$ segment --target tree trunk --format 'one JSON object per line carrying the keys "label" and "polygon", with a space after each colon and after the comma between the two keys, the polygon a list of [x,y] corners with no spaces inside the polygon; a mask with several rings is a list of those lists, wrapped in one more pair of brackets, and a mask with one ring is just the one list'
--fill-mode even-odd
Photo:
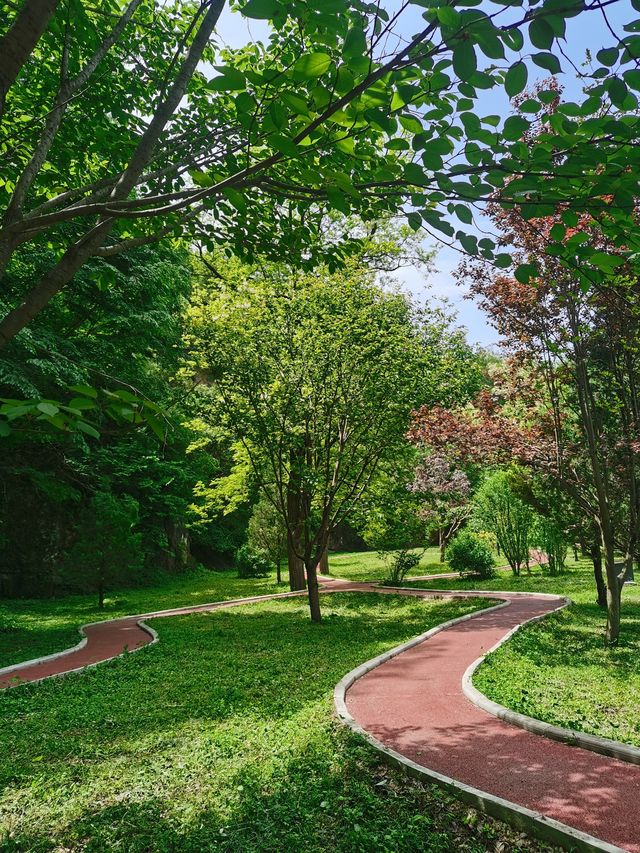
{"label": "tree trunk", "polygon": [[319,588],[317,576],[316,565],[313,559],[310,559],[306,566],[309,605],[310,609],[311,620],[316,623],[321,622],[321,616],[319,592]]}
{"label": "tree trunk", "polygon": [[5,97],[45,30],[52,15],[58,4],[59,0],[26,0],[11,27],[4,37],[0,39],[0,117],[3,113]]}
{"label": "tree trunk", "polygon": [[625,562],[625,566],[624,583],[635,583],[634,566],[634,561],[633,556],[629,556]]}
{"label": "tree trunk", "polygon": [[621,592],[622,584],[618,576],[618,568],[615,563],[614,546],[612,540],[606,541],[603,536],[603,547],[605,559],[605,564],[607,587],[607,624],[605,637],[607,645],[614,645],[618,642],[620,629]]}
{"label": "tree trunk", "polygon": [[593,562],[595,583],[597,592],[597,605],[602,608],[607,608],[607,587],[604,580],[602,565],[602,554],[600,542],[596,540],[592,546],[591,553],[591,557]]}
{"label": "tree trunk", "polygon": [[291,466],[287,488],[287,554],[290,590],[302,590],[306,588],[304,564],[300,556],[301,550],[301,502],[300,485],[295,454],[292,450],[291,459]]}
{"label": "tree trunk", "polygon": [[441,563],[445,563],[446,547],[446,540],[443,529],[439,529],[439,560]]}
{"label": "tree trunk", "polygon": [[319,561],[317,565],[316,570],[319,575],[330,575],[330,571],[328,555],[328,550],[325,548]]}
{"label": "tree trunk", "polygon": [[288,538],[288,561],[289,583],[291,590],[304,590],[306,586],[304,564],[302,560],[298,555],[291,534]]}
{"label": "tree trunk", "polygon": [[281,584],[281,560],[279,557],[276,564],[276,571],[277,585]]}
{"label": "tree trunk", "polygon": [[574,562],[578,562],[579,559],[578,548],[576,543],[574,543],[573,546]]}
{"label": "tree trunk", "polygon": [[102,579],[100,579],[98,585],[98,606],[101,611],[104,607],[104,595],[105,591],[104,587],[104,583]]}

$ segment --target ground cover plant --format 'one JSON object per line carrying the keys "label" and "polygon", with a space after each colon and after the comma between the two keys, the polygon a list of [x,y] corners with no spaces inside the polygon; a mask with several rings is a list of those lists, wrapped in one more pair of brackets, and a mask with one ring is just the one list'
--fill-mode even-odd
{"label": "ground cover plant", "polygon": [[334,684],[353,666],[442,621],[489,604],[485,601],[424,601],[376,594],[335,594],[322,603],[327,617],[317,626],[307,619],[304,600],[271,601],[229,610],[161,620],[152,623],[160,633],[161,643],[81,674],[9,691],[1,695],[0,736],[5,747],[0,767],[3,849],[38,851],[229,851],[453,851],[538,850],[542,847],[471,811],[443,792],[409,780],[380,765],[373,751],[333,721],[331,695]]}
{"label": "ground cover plant", "polygon": [[165,576],[149,587],[118,590],[106,596],[104,609],[99,609],[95,595],[71,595],[56,599],[14,599],[0,602],[0,667],[62,650],[79,642],[78,629],[82,624],[168,608],[284,591],[285,587],[276,585],[275,575],[247,580],[239,579],[236,569],[214,572],[201,569],[178,576]]}
{"label": "ground cover plant", "polygon": [[[364,552],[343,552],[331,553],[329,557],[330,571],[333,576],[356,581],[383,581],[388,575],[388,565],[380,554],[376,551],[368,551]],[[436,545],[425,549],[418,565],[409,572],[409,576],[414,575],[437,574],[451,571],[447,562],[439,562],[439,549]],[[414,549],[416,553],[424,551],[422,549]]]}
{"label": "ground cover plant", "polygon": [[[36,657],[57,652],[76,644],[79,640],[78,629],[82,624],[179,606],[288,591],[288,584],[278,584],[274,572],[262,577],[242,579],[235,568],[213,571],[198,569],[183,575],[161,577],[150,587],[115,590],[106,596],[104,609],[98,607],[95,595],[71,595],[53,599],[8,599],[0,602],[0,668]],[[387,572],[387,566],[377,552],[345,552],[330,555],[330,568],[333,576],[355,581],[383,581]],[[448,572],[448,564],[438,562],[438,549],[433,547],[426,550],[420,562],[412,574]]]}
{"label": "ground cover plant", "polygon": [[[596,605],[592,566],[587,560],[570,561],[566,573],[553,577],[536,568],[518,578],[504,572],[492,580],[454,579],[429,582],[429,588],[512,590],[554,593],[570,597],[573,603],[570,607],[523,628],[498,650],[490,654],[474,678],[474,684],[491,699],[517,711],[550,723],[640,746],[640,594],[638,586],[629,584],[623,588],[622,634],[616,647],[606,648],[602,636],[603,610]],[[409,582],[407,586],[421,586],[419,582]]]}

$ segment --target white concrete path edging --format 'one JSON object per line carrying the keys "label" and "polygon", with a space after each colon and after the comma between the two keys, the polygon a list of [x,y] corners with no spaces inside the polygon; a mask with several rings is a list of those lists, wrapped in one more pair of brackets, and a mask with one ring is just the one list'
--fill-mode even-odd
{"label": "white concrete path edging", "polygon": [[[486,792],[444,775],[417,763],[385,745],[358,724],[349,712],[346,703],[346,693],[355,682],[383,663],[420,644],[447,628],[489,612],[510,606],[509,600],[448,621],[358,666],[344,676],[334,688],[334,706],[337,719],[344,725],[363,738],[375,749],[380,752],[386,762],[403,770],[415,778],[436,784],[448,790],[474,807],[525,832],[550,843],[583,853],[598,851],[605,853],[625,853],[624,849],[596,838],[537,812]],[[505,593],[491,591],[490,596],[498,598]],[[548,597],[558,597],[548,594],[539,594]],[[440,590],[424,590],[432,592],[440,592]],[[563,607],[570,603],[567,599]]]}
{"label": "white concrete path edging", "polygon": [[[471,702],[483,710],[511,724],[536,734],[574,746],[589,750],[610,757],[640,766],[640,748],[613,740],[553,725],[517,712],[503,706],[490,699],[473,685],[473,676],[487,656],[511,639],[524,625],[539,621],[550,614],[546,613],[526,620],[513,628],[489,650],[470,665],[463,675],[462,684],[463,692]],[[571,604],[571,599],[565,598],[563,603],[551,613],[564,609]]]}
{"label": "white concrete path edging", "polygon": [[[39,684],[48,679],[64,677],[70,674],[81,672],[85,670],[138,651],[159,642],[158,633],[140,618],[136,623],[141,629],[151,636],[151,642],[132,649],[125,649],[119,654],[103,660],[85,664],[59,673],[54,673],[46,675],[41,678],[16,683],[16,686],[21,686]],[[80,650],[86,646],[88,639],[85,635],[77,645],[61,651],[29,660],[2,668],[0,668],[0,677],[11,674],[11,672],[30,666],[61,658]],[[119,620],[101,620],[81,625],[78,629],[81,634],[85,633],[84,629],[96,625]]]}
{"label": "white concrete path edging", "polygon": [[158,633],[143,620],[153,618],[161,618],[168,614],[179,616],[183,614],[188,615],[193,612],[203,611],[224,605],[228,606],[245,603],[252,603],[264,600],[297,596],[307,593],[304,590],[225,600],[197,605],[186,605],[182,607],[149,612],[130,616],[122,616],[83,624],[77,629],[83,637],[76,645],[55,653],[27,660],[0,668],[0,679],[18,670],[68,656],[84,648],[88,641],[85,629],[95,626],[132,618],[140,628],[152,637],[151,642],[135,648],[123,650],[120,654],[62,672],[46,675],[41,678],[18,683],[14,686],[38,684],[50,678],[57,678],[88,669],[156,644],[159,640]]}

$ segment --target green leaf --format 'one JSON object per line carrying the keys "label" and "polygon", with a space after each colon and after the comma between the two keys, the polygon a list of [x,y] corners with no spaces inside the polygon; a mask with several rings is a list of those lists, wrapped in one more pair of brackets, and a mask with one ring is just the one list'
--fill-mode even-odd
{"label": "green leaf", "polygon": [[85,397],[77,397],[72,399],[69,403],[70,407],[77,410],[94,409],[97,407],[97,403],[93,400]]}
{"label": "green leaf", "polygon": [[559,223],[555,223],[552,227],[550,231],[550,236],[553,241],[558,242],[562,241],[564,238],[566,233],[566,229],[563,225]]}
{"label": "green leaf", "polygon": [[554,54],[548,53],[536,53],[532,55],[532,59],[535,64],[544,69],[549,71],[554,74],[562,71],[561,65],[558,59]]}
{"label": "green leaf", "polygon": [[159,440],[164,442],[166,436],[165,431],[161,422],[152,415],[148,414],[145,414],[145,421],[152,430],[156,436]]}
{"label": "green leaf", "polygon": [[78,393],[84,396],[93,398],[97,398],[98,394],[97,390],[91,386],[83,385],[73,385],[69,386],[70,390]]}
{"label": "green leaf", "polygon": [[473,220],[473,216],[471,210],[465,205],[461,204],[457,204],[454,209],[457,216],[460,220],[466,224],[471,224]]}
{"label": "green leaf", "polygon": [[520,264],[515,271],[515,277],[520,283],[527,284],[530,280],[538,275],[538,270],[536,265],[530,264]]}
{"label": "green leaf", "polygon": [[512,259],[510,255],[505,253],[501,253],[496,255],[494,259],[494,263],[498,268],[503,269],[507,268],[511,265]]}
{"label": "green leaf", "polygon": [[55,416],[60,411],[58,406],[52,403],[45,401],[41,401],[43,402],[38,403],[36,407],[39,411],[51,417]]}
{"label": "green leaf", "polygon": [[226,66],[220,66],[215,69],[221,73],[207,82],[207,88],[212,91],[237,91],[246,88],[246,79],[244,74],[234,67]]}
{"label": "green leaf", "polygon": [[624,72],[623,77],[626,84],[632,89],[636,90],[636,91],[640,90],[640,70],[636,69],[630,69]]}
{"label": "green leaf", "polygon": [[607,82],[607,89],[610,100],[616,106],[622,106],[628,93],[627,85],[621,78],[613,77]]}
{"label": "green leaf", "polygon": [[360,27],[354,27],[349,30],[345,38],[343,46],[343,53],[345,57],[364,55],[367,51],[367,45],[365,33]]}
{"label": "green leaf", "polygon": [[309,108],[304,98],[290,92],[282,92],[279,96],[281,100],[294,110],[296,114],[304,116],[309,116]]}
{"label": "green leaf", "polygon": [[12,430],[9,424],[4,419],[0,419],[0,437],[6,437],[11,434]]}
{"label": "green leaf", "polygon": [[77,429],[86,434],[94,438],[99,439],[101,434],[91,425],[83,421],[77,421],[75,425]]}
{"label": "green leaf", "polygon": [[297,157],[300,153],[298,147],[290,138],[280,134],[272,134],[269,140],[272,147],[285,155],[293,157]]}
{"label": "green leaf", "polygon": [[552,46],[555,37],[553,29],[547,21],[543,18],[538,17],[533,20],[529,26],[529,37],[532,44],[537,47],[542,49],[547,50]]}
{"label": "green leaf", "polygon": [[474,74],[477,69],[477,59],[472,41],[464,40],[455,45],[453,52],[453,67],[456,74],[461,80],[466,81]]}
{"label": "green leaf", "polygon": [[516,116],[511,116],[505,121],[502,133],[505,139],[512,141],[518,141],[530,127],[530,122],[522,116]]}
{"label": "green leaf", "polygon": [[604,252],[596,252],[588,258],[590,262],[603,272],[610,274],[614,272],[617,268],[619,266],[624,263],[624,258],[617,256],[608,254]]}
{"label": "green leaf", "polygon": [[280,10],[280,4],[275,0],[250,0],[247,4],[239,10],[246,17],[257,19],[272,19],[277,15]]}
{"label": "green leaf", "polygon": [[302,55],[294,64],[293,69],[295,74],[306,79],[318,78],[325,74],[331,64],[331,57],[327,54],[323,52],[316,52]]}
{"label": "green leaf", "polygon": [[596,56],[598,61],[604,65],[609,67],[613,65],[617,62],[619,54],[617,48],[613,47],[613,48],[602,49],[597,52]]}
{"label": "green leaf", "polygon": [[436,8],[436,15],[440,23],[451,28],[458,28],[461,24],[461,18],[460,13],[450,6],[448,5],[444,5]]}
{"label": "green leaf", "polygon": [[422,222],[422,218],[418,212],[412,211],[407,216],[407,220],[409,225],[414,232],[420,229]]}
{"label": "green leaf", "polygon": [[423,170],[417,163],[409,162],[411,163],[406,163],[403,170],[405,178],[408,182],[419,186],[423,186],[427,184],[428,180],[425,175]]}
{"label": "green leaf", "polygon": [[506,93],[509,97],[513,97],[521,93],[526,88],[528,77],[528,70],[524,62],[518,61],[511,66],[506,75],[504,84]]}

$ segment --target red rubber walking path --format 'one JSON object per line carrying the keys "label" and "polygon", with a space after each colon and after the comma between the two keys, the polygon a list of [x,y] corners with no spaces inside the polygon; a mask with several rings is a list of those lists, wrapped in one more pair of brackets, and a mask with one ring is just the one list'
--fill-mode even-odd
{"label": "red rubber walking path", "polygon": [[[469,591],[466,596],[484,596],[509,601],[509,606],[480,613],[467,620],[450,626],[374,668],[355,681],[346,694],[346,707],[356,723],[381,743],[422,766],[487,793],[542,814],[630,853],[640,853],[640,767],[530,733],[496,718],[474,705],[462,692],[462,677],[468,666],[516,626],[558,608],[561,598]],[[154,631],[141,624],[142,620],[238,606],[257,601],[294,596],[301,593],[285,593],[162,611],[85,626],[86,643],[61,655],[0,670],[0,687],[8,687],[65,673],[104,661],[154,641]],[[333,579],[323,579],[322,592],[357,591],[399,592]],[[466,594],[406,589],[401,594],[444,597]]]}

